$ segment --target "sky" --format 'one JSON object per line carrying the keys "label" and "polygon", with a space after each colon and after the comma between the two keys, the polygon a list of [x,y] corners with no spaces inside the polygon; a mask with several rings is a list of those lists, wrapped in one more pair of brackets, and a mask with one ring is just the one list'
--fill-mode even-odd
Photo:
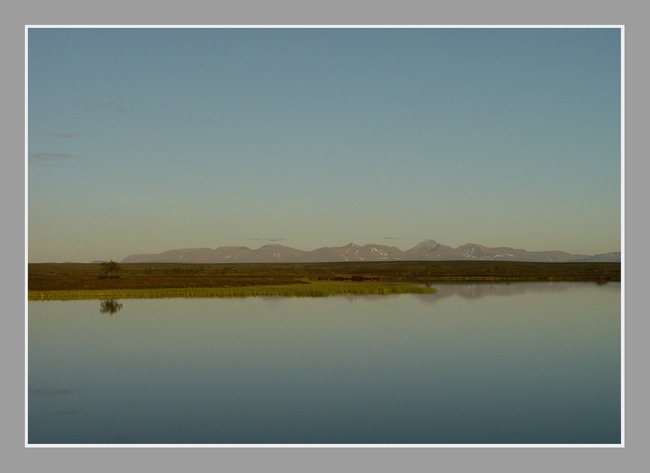
{"label": "sky", "polygon": [[29,262],[120,260],[131,254],[163,252],[169,249],[280,244],[304,250],[328,246],[375,243],[407,249],[428,238],[456,248],[465,243],[588,254],[621,251],[621,45],[619,28],[30,28],[28,33],[27,230]]}

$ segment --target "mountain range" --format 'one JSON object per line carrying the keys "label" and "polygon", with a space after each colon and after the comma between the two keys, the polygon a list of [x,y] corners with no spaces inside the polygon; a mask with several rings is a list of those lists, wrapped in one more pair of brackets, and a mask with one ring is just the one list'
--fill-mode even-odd
{"label": "mountain range", "polygon": [[309,262],[381,261],[424,261],[447,260],[523,261],[544,262],[621,262],[621,252],[616,252],[594,255],[571,254],[561,251],[530,251],[505,247],[494,248],[470,243],[454,248],[438,243],[433,240],[424,240],[412,248],[404,251],[396,247],[374,244],[358,245],[351,243],[341,247],[323,247],[308,252],[277,244],[269,244],[256,249],[240,246],[227,246],[214,249],[203,248],[176,249],[154,254],[133,254],[120,262],[124,263],[257,263],[282,262],[286,263]]}

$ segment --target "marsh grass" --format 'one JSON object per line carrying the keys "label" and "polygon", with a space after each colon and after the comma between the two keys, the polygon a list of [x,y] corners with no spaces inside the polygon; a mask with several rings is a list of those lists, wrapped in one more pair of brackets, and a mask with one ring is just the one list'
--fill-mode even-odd
{"label": "marsh grass", "polygon": [[339,295],[368,295],[413,294],[431,294],[437,292],[436,289],[408,283],[317,281],[298,284],[202,288],[167,288],[145,289],[79,290],[33,291],[28,292],[28,300],[81,300],[96,299],[101,300],[112,299],[189,298],[234,298],[257,297],[325,297]]}
{"label": "marsh grass", "polygon": [[30,263],[28,267],[28,290],[43,293],[54,291],[74,291],[165,290],[182,288],[199,289],[295,285],[308,280],[321,283],[333,282],[396,283],[466,282],[527,281],[620,281],[620,263],[556,263],[469,261],[395,261],[389,262],[299,263],[241,263],[219,264],[135,263],[120,264],[119,278],[111,277],[100,279],[102,268],[100,264],[64,263]]}

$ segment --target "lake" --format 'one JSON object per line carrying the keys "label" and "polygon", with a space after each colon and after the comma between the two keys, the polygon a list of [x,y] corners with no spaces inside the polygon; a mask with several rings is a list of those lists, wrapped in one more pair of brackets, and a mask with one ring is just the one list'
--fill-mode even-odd
{"label": "lake", "polygon": [[617,444],[621,443],[621,283],[520,283],[516,284],[433,284],[438,294],[312,298],[176,299],[101,301],[28,301],[28,443],[35,444]]}

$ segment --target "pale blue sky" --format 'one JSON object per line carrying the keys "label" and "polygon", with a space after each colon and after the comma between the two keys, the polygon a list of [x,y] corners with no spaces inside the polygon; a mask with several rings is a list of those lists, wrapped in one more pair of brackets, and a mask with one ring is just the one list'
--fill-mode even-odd
{"label": "pale blue sky", "polygon": [[131,254],[182,248],[239,245],[256,248],[271,241],[306,250],[352,242],[388,244],[406,249],[427,238],[455,247],[467,243],[591,254],[620,250],[621,185],[620,74],[620,29],[46,29],[32,28],[28,40],[28,256],[29,262],[119,260]]}

